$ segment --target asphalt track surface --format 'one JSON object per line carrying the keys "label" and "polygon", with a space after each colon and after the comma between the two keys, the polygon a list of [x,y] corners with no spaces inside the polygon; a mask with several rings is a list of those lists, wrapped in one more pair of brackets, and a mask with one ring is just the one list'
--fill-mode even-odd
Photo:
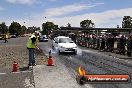
{"label": "asphalt track surface", "polygon": [[[47,42],[43,42],[39,43],[39,45],[47,56],[50,50],[52,51],[52,55],[57,61],[61,62],[65,66],[69,73],[71,77],[75,80],[76,80],[77,72],[77,70],[80,65],[84,68],[85,68],[87,74],[129,74],[131,78],[132,74],[132,61],[130,60],[126,60],[128,61],[121,59],[110,56],[97,52],[92,51],[84,48],[78,48],[78,52],[77,55],[76,55],[69,53],[64,53],[60,55],[57,52],[57,48],[52,49],[51,46],[51,41]],[[81,86],[81,88],[132,88],[132,84],[131,82],[129,83],[116,83],[112,84],[108,83],[98,84],[91,84],[91,83]],[[78,88],[80,88],[79,86]]]}
{"label": "asphalt track surface", "polygon": [[[132,78],[132,62],[131,58],[130,60],[116,58],[105,53],[103,55],[102,53],[91,50],[89,50],[85,48],[78,48],[78,52],[77,55],[76,55],[69,53],[68,54],[66,53],[59,55],[58,56],[57,49],[58,48],[52,49],[51,46],[51,41],[47,42],[40,42],[39,45],[45,54],[48,55],[48,54],[50,50],[52,51],[52,55],[55,60],[55,64],[59,62],[59,64],[56,71],[61,72],[64,78],[60,80],[64,81],[62,80],[65,79],[70,79],[64,82],[63,82],[62,86],[65,85],[67,85],[66,88],[132,88],[132,83],[124,83],[116,84],[118,83],[112,84],[90,84],[86,84],[82,86],[77,84],[76,78],[77,74],[77,70],[80,65],[86,70],[87,74],[129,74]],[[0,69],[1,74],[0,75],[0,88],[37,88],[35,83],[34,80],[35,82],[33,75],[34,77],[32,70],[27,71],[25,72],[21,71],[18,73],[11,73],[11,69],[2,68],[4,69]],[[13,43],[14,44],[16,44],[14,43],[20,39],[12,39]],[[6,44],[8,45],[13,44],[10,42]],[[38,82],[40,83],[43,81],[39,80]],[[1,43],[2,45],[3,41],[0,41]],[[48,86],[44,88],[49,88]],[[52,80],[50,83],[52,84]],[[70,84],[67,84],[68,82]],[[49,70],[48,68],[47,70]],[[57,87],[59,88],[59,86]],[[54,88],[53,86],[52,88]],[[74,87],[71,87],[72,86]]]}

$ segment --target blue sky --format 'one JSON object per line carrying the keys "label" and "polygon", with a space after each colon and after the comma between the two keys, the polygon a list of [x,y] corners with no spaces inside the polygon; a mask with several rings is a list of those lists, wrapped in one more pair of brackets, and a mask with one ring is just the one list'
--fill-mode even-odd
{"label": "blue sky", "polygon": [[132,16],[132,0],[0,0],[0,22],[6,22],[7,26],[8,24],[9,26],[12,21],[16,21],[23,25],[30,26],[41,26],[42,23],[48,21],[52,21],[60,26],[65,26],[68,24],[66,23],[71,23],[71,26],[75,26],[79,27],[80,25],[79,26],[80,21],[87,19],[90,19],[95,23],[95,27],[116,27],[116,25],[121,25],[122,18],[127,15]]}

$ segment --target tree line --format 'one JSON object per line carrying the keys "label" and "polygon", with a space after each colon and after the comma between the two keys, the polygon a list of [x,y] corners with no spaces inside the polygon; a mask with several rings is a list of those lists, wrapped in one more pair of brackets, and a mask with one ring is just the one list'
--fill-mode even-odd
{"label": "tree line", "polygon": [[20,24],[21,23],[15,22],[14,21],[9,25],[11,26],[7,26],[5,23],[6,22],[2,22],[0,25],[0,34],[4,34],[9,33],[12,35],[17,35],[15,36],[22,35],[35,32],[36,31],[40,30],[40,27],[33,27],[35,26],[31,27],[26,28],[28,27],[25,26]]}
{"label": "tree line", "polygon": [[[122,28],[132,28],[132,17],[130,16],[124,16],[122,22]],[[80,22],[80,27],[87,28],[94,28],[95,27],[95,23],[92,22],[92,20],[86,19],[88,20],[84,20]],[[119,24],[118,27],[119,29]]]}
{"label": "tree line", "polygon": [[[34,27],[36,26],[30,27],[27,28],[26,26],[19,24],[21,23],[15,22],[14,21],[10,24],[9,28],[5,23],[5,22],[0,23],[0,34],[4,34],[9,33],[12,35],[15,35],[13,34],[18,35],[22,35],[26,33],[32,33],[36,31],[41,31],[43,35],[44,34],[45,34],[47,35],[54,30],[55,30],[59,29],[58,25],[57,25],[52,22],[48,22],[48,21],[44,23],[42,23],[42,30],[40,30],[40,27]],[[128,16],[124,16],[122,22],[122,28],[132,28],[132,17]],[[89,19],[87,19],[80,22],[80,27],[85,28],[93,28],[95,27],[95,23],[91,20]],[[69,23],[68,22],[67,27],[71,27],[71,24]]]}

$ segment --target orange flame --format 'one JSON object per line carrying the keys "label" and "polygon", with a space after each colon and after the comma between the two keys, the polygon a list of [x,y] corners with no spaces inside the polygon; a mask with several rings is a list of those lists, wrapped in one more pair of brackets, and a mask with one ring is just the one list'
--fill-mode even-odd
{"label": "orange flame", "polygon": [[86,71],[80,66],[79,65],[78,72],[79,70],[79,75],[82,76],[86,75]]}

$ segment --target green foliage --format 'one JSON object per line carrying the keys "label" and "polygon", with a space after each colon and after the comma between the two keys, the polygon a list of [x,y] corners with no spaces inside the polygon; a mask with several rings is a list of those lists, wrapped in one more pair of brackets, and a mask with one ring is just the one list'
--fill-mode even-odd
{"label": "green foliage", "polygon": [[95,25],[92,21],[87,19],[88,20],[84,20],[80,22],[80,27],[89,28],[93,28]]}
{"label": "green foliage", "polygon": [[132,28],[132,17],[128,16],[124,16],[122,23],[122,28]]}
{"label": "green foliage", "polygon": [[58,25],[56,25],[52,22],[45,22],[47,23],[43,23],[42,26],[42,34],[48,35],[52,30],[57,30],[58,29]]}
{"label": "green foliage", "polygon": [[5,23],[6,22],[2,22],[0,25],[0,33],[3,34],[7,33],[8,32],[8,28]]}
{"label": "green foliage", "polygon": [[21,28],[20,34],[22,35],[26,33],[27,29],[26,26],[23,25]]}
{"label": "green foliage", "polygon": [[40,27],[36,27],[36,30],[34,31],[40,31]]}
{"label": "green foliage", "polygon": [[16,34],[17,36],[21,34],[21,25],[20,24],[16,22],[12,22],[10,26],[9,25],[9,30],[10,34],[14,34],[12,35]]}

